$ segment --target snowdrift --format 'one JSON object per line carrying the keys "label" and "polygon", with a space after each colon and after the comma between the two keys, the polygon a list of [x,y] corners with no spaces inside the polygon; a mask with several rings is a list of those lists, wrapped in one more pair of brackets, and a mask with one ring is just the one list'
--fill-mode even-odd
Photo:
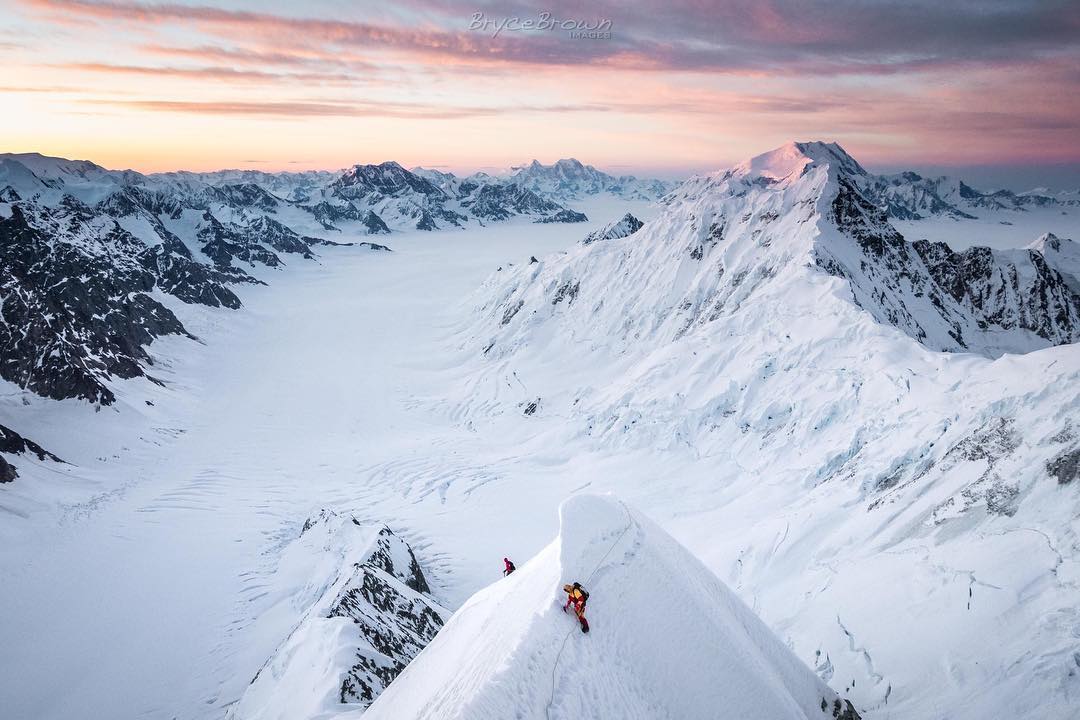
{"label": "snowdrift", "polygon": [[[794,656],[748,608],[704,566],[659,527],[611,496],[581,495],[567,500],[560,509],[560,536],[514,574],[474,595],[363,716],[367,720],[533,718],[640,718],[649,720],[730,717],[752,719],[857,717],[855,712]],[[574,618],[561,612],[563,583],[581,581],[591,593],[587,612],[593,632],[582,635]]]}

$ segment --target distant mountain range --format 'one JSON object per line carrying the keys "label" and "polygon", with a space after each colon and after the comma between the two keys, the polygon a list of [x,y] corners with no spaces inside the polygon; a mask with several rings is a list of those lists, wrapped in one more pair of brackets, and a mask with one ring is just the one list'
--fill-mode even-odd
{"label": "distant mountain range", "polygon": [[605,192],[627,199],[644,200],[656,200],[676,187],[677,183],[653,179],[639,179],[633,176],[613,176],[571,158],[560,160],[547,167],[534,159],[530,164],[514,168],[513,173],[508,181],[541,195],[569,201]]}
{"label": "distant mountain range", "polygon": [[917,220],[935,216],[946,216],[958,219],[973,219],[987,212],[1006,210],[1021,211],[1039,207],[1080,206],[1080,195],[1073,193],[1051,193],[1045,190],[1034,190],[1018,193],[1007,190],[987,192],[979,191],[957,178],[942,176],[931,178],[912,172],[876,176],[863,171],[858,173],[860,188],[864,195],[886,210],[889,217],[904,220]]}
{"label": "distant mountain range", "polygon": [[[410,171],[395,162],[355,166],[343,172],[270,173],[242,170],[150,174],[109,170],[88,161],[67,160],[31,153],[0,155],[0,290],[3,294],[0,319],[0,377],[40,394],[57,399],[76,397],[107,404],[115,399],[106,382],[112,376],[127,378],[145,374],[154,361],[145,348],[156,336],[188,333],[176,315],[154,295],[156,291],[185,302],[238,309],[240,300],[230,287],[240,283],[262,283],[260,268],[279,268],[288,258],[315,259],[319,248],[339,244],[326,238],[378,235],[401,231],[427,231],[525,218],[544,223],[575,223],[588,219],[563,203],[603,192],[622,197],[656,199],[670,184],[614,177],[570,159],[548,167],[535,163],[502,179],[480,173],[465,178],[429,170]],[[389,250],[384,244],[360,243],[372,250]]]}

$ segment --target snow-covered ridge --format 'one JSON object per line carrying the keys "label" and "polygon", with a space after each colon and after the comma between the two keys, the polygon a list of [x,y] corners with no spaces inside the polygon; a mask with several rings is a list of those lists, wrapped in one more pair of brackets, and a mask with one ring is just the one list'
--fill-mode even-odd
{"label": "snow-covered ridge", "polygon": [[[655,524],[611,496],[582,495],[569,498],[560,509],[560,532],[553,542],[511,576],[477,593],[451,618],[447,625],[367,711],[365,718],[462,720],[513,717],[525,720],[594,717],[691,720],[718,717],[832,719],[853,720],[859,716],[776,638],[768,628],[700,562]],[[593,631],[583,636],[573,618],[560,612],[562,584],[580,581],[590,593],[587,612]]]}
{"label": "snow-covered ridge", "polygon": [[306,522],[300,536],[283,553],[273,580],[276,602],[260,620],[268,625],[290,622],[292,627],[229,713],[230,720],[297,720],[320,717],[329,710],[365,709],[440,630],[450,613],[432,598],[426,578],[410,546],[389,529],[362,525],[353,518],[326,510]]}

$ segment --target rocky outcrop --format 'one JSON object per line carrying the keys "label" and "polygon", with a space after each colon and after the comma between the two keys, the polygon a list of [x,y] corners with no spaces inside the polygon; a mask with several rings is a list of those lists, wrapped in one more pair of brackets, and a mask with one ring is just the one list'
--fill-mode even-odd
{"label": "rocky outcrop", "polygon": [[626,237],[635,233],[643,227],[644,223],[630,213],[626,213],[623,217],[604,226],[586,235],[581,244],[588,245],[595,242]]}
{"label": "rocky outcrop", "polygon": [[[432,639],[445,622],[448,613],[430,599],[430,588],[411,548],[385,527],[380,531],[376,546],[364,563],[355,566],[354,573],[329,611],[329,617],[345,617],[351,619],[370,646],[357,649],[355,662],[342,680],[340,702],[369,705],[377,696]],[[413,592],[403,591],[402,584]]]}
{"label": "rocky outcrop", "polygon": [[368,527],[349,516],[325,509],[305,523],[300,537],[284,550],[279,569],[300,592],[288,601],[302,616],[256,676],[229,716],[233,719],[313,717],[331,708],[340,711],[343,703],[364,710],[436,635],[451,614],[431,597],[431,586],[411,546],[387,527]]}
{"label": "rocky outcrop", "polygon": [[[15,454],[31,453],[37,457],[39,461],[50,460],[56,462],[63,462],[60,458],[45,450],[38,444],[25,438],[18,433],[4,425],[0,425],[0,453]],[[4,457],[0,454],[0,483],[11,482],[19,476],[16,467],[7,461]]]}
{"label": "rocky outcrop", "polygon": [[530,216],[556,222],[580,222],[585,216],[567,209],[554,199],[512,179],[501,179],[479,173],[466,178],[459,178],[450,173],[418,168],[411,172],[393,161],[376,165],[356,165],[333,182],[322,194],[322,200],[305,206],[325,228],[334,228],[336,223],[344,219],[362,221],[371,233],[388,232],[392,229],[432,231],[448,227],[460,227],[472,221],[502,222],[517,216]]}

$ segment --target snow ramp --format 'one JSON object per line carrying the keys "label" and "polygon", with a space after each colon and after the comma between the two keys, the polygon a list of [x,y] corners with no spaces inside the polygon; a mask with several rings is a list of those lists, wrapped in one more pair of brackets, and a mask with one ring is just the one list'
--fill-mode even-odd
{"label": "snow ramp", "polygon": [[[365,713],[365,720],[440,719],[489,720],[493,718],[540,719],[714,719],[857,718],[857,714],[802,663],[748,608],[693,555],[659,527],[612,496],[577,495],[562,503],[558,538],[512,575],[475,594]],[[592,632],[582,634],[572,614],[564,614],[562,585],[579,580],[591,594],[587,610]]]}

